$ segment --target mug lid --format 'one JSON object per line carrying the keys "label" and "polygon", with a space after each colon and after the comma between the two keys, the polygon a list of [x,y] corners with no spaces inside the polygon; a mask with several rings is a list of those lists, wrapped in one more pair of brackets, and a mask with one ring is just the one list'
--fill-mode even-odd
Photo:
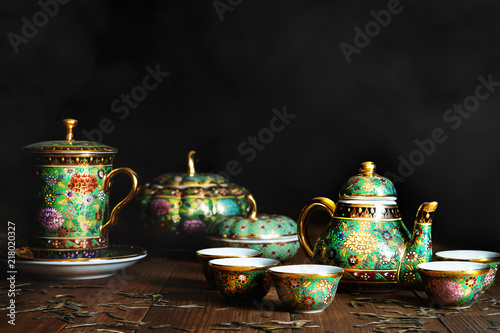
{"label": "mug lid", "polygon": [[360,169],[359,168],[360,173],[347,179],[343,184],[340,191],[339,196],[341,199],[345,199],[349,198],[353,199],[357,198],[391,197],[397,197],[397,192],[392,182],[388,179],[375,173],[376,165],[372,162],[368,161],[362,163]]}
{"label": "mug lid", "polygon": [[77,125],[78,121],[74,119],[62,119],[67,129],[66,140],[53,140],[34,143],[23,147],[24,150],[31,153],[40,153],[45,154],[49,153],[58,154],[101,154],[115,154],[119,151],[117,149],[98,142],[88,141],[75,141],[73,135],[72,130]]}

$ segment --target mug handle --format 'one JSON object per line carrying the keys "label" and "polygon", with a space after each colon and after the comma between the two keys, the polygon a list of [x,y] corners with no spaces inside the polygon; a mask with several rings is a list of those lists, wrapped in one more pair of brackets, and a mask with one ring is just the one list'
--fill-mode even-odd
{"label": "mug handle", "polygon": [[304,207],[300,213],[298,219],[298,229],[297,229],[299,241],[306,255],[311,260],[313,255],[313,250],[309,240],[307,234],[306,230],[310,215],[312,212],[318,209],[324,209],[333,217],[336,205],[333,201],[325,197],[317,197],[312,199],[310,204]]}
{"label": "mug handle", "polygon": [[107,238],[109,233],[110,228],[115,225],[118,221],[117,217],[119,213],[123,208],[123,207],[129,203],[138,192],[140,188],[138,175],[131,169],[123,167],[121,168],[117,168],[111,171],[107,176],[104,182],[103,191],[108,192],[112,186],[113,178],[120,173],[124,173],[130,176],[132,180],[132,188],[126,197],[115,206],[112,211],[108,222],[101,226],[101,237]]}

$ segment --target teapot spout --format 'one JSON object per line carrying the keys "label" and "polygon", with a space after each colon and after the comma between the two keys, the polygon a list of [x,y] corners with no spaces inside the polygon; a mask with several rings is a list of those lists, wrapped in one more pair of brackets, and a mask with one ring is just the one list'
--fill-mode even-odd
{"label": "teapot spout", "polygon": [[432,246],[431,229],[433,216],[438,204],[435,200],[432,202],[424,202],[419,208],[416,215],[412,236],[406,245],[405,250],[402,255],[401,265],[399,273],[399,280],[401,284],[406,285],[420,281],[420,277],[416,270],[416,266],[420,263],[431,261],[432,255]]}

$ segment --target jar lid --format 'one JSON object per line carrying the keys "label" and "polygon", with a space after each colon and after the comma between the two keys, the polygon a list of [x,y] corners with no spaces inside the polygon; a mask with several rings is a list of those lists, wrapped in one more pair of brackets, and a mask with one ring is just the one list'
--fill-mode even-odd
{"label": "jar lid", "polygon": [[117,149],[103,144],[99,142],[87,141],[75,141],[72,132],[73,128],[77,125],[78,121],[74,119],[62,119],[67,129],[66,140],[53,140],[34,143],[23,147],[23,149],[31,153],[54,154],[115,154],[119,151]]}
{"label": "jar lid", "polygon": [[157,177],[153,181],[153,185],[157,185],[169,187],[183,188],[184,187],[203,187],[219,185],[225,186],[229,183],[227,179],[217,174],[209,173],[196,173],[194,165],[194,155],[197,153],[193,150],[188,153],[188,172],[186,173],[179,172],[173,173],[167,173]]}
{"label": "jar lid", "polygon": [[343,184],[339,194],[340,199],[362,197],[397,197],[397,192],[392,182],[388,179],[375,173],[376,165],[372,162],[368,161],[361,164],[360,173],[346,180]]}
{"label": "jar lid", "polygon": [[297,226],[296,222],[287,216],[274,214],[270,215],[266,214],[257,214],[256,203],[251,194],[245,196],[250,208],[248,216],[241,215],[223,216],[218,217],[215,221],[209,224],[207,231],[207,236],[214,238],[249,239],[250,238],[273,239],[297,234]]}

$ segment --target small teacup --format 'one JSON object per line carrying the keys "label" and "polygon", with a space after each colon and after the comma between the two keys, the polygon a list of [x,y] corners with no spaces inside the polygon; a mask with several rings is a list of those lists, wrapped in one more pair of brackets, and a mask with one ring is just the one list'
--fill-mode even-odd
{"label": "small teacup", "polygon": [[464,261],[484,263],[490,265],[490,269],[485,279],[483,288],[483,292],[489,288],[494,282],[499,265],[500,261],[500,253],[488,251],[474,250],[450,250],[446,251],[440,251],[435,254],[437,260],[456,261]]}
{"label": "small teacup", "polygon": [[238,258],[261,257],[263,253],[259,250],[246,248],[224,247],[220,247],[218,248],[208,248],[200,250],[196,252],[198,258],[202,266],[204,275],[206,279],[212,287],[216,288],[216,285],[211,268],[209,267],[208,262],[213,259],[228,258]]}
{"label": "small teacup", "polygon": [[321,312],[330,305],[334,298],[337,290],[338,284],[344,272],[342,268],[334,266],[326,265],[304,264],[306,265],[289,265],[270,268],[269,272],[274,281],[279,299],[288,308],[294,312],[301,313],[316,313]]}
{"label": "small teacup", "polygon": [[433,261],[418,264],[416,268],[422,279],[427,294],[431,299],[434,306],[450,309],[462,309],[471,307],[478,299],[482,293],[484,282],[490,268],[488,264],[462,261]]}
{"label": "small teacup", "polygon": [[227,299],[232,302],[251,302],[256,300],[260,300],[267,295],[271,287],[271,278],[267,270],[272,267],[276,266],[280,263],[277,259],[263,258],[257,258],[232,258],[214,259],[209,261],[209,265],[213,272],[218,291]]}

